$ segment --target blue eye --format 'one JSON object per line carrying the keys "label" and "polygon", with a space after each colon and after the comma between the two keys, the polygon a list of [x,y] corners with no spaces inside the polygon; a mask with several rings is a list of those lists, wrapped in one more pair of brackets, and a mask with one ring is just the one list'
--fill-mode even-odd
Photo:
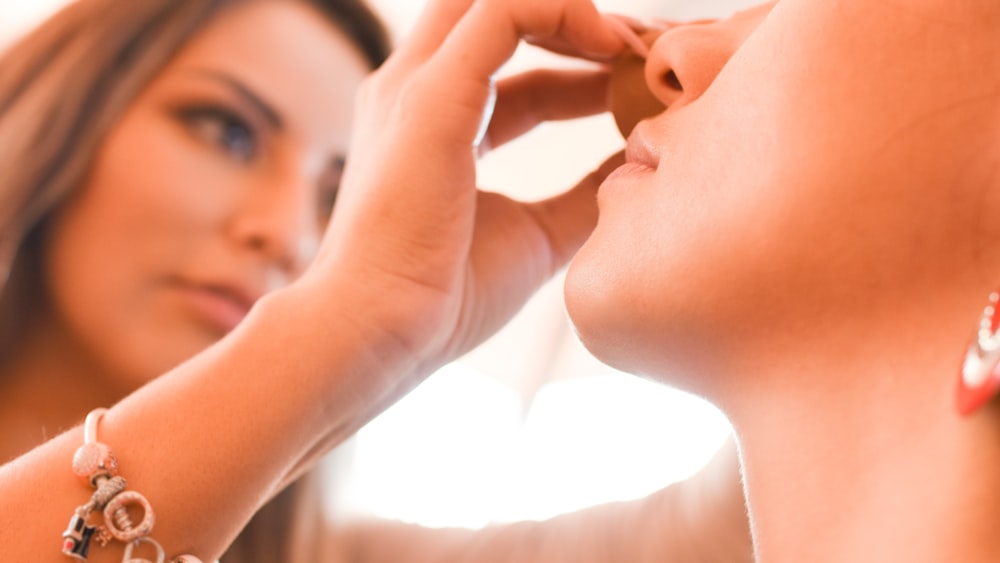
{"label": "blue eye", "polygon": [[252,126],[244,119],[236,113],[224,108],[208,106],[187,107],[178,111],[178,115],[182,122],[200,139],[222,150],[228,155],[241,162],[248,162],[255,156],[257,149],[257,136]]}

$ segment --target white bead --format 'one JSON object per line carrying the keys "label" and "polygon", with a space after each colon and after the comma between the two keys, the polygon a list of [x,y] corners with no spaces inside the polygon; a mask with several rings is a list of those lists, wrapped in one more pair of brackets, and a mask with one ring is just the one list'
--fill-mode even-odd
{"label": "white bead", "polygon": [[[148,500],[142,495],[134,491],[125,491],[114,497],[106,506],[104,510],[105,526],[112,535],[120,541],[128,543],[145,538],[151,534],[155,521],[155,516]],[[143,508],[143,520],[137,525],[132,523],[125,507],[130,504],[137,504]]]}
{"label": "white bead", "polygon": [[[127,543],[123,559],[123,563],[163,563],[165,558],[164,550],[157,542],[148,537],[144,537],[132,542]],[[132,558],[133,550],[141,543],[147,543],[153,545],[156,551],[156,558],[155,562],[142,558]]]}

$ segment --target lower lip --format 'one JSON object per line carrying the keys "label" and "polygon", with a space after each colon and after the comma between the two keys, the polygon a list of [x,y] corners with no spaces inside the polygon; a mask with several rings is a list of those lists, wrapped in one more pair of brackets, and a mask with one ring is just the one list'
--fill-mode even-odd
{"label": "lower lip", "polygon": [[605,182],[611,181],[620,177],[630,176],[642,174],[647,174],[655,171],[656,169],[645,164],[634,162],[627,162],[620,166],[613,171],[606,177]]}
{"label": "lower lip", "polygon": [[180,287],[180,293],[185,306],[201,321],[215,329],[227,333],[234,329],[245,317],[249,311],[245,307],[214,291],[195,287]]}

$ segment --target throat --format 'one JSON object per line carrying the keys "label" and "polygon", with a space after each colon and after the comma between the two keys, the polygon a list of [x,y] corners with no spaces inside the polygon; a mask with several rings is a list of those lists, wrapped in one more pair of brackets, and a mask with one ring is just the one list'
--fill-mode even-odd
{"label": "throat", "polygon": [[126,395],[128,391],[109,385],[94,362],[58,338],[33,331],[20,341],[16,353],[8,356],[0,369],[0,425],[4,430],[0,435],[0,463],[4,463],[28,451],[67,430],[81,423],[87,412],[101,406],[110,406]]}

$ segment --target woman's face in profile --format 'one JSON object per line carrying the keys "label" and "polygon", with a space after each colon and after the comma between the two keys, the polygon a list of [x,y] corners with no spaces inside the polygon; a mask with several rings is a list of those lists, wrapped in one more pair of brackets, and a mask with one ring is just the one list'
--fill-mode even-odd
{"label": "woman's face in profile", "polygon": [[109,372],[126,378],[133,386],[168,369],[219,339],[241,320],[256,298],[295,279],[311,258],[332,206],[345,156],[355,92],[369,67],[358,49],[325,18],[306,5],[293,2],[250,2],[225,12],[185,47],[124,113],[102,146],[86,185],[57,218],[50,239],[45,267],[58,330],[66,330]]}
{"label": "woman's face in profile", "polygon": [[850,330],[850,318],[885,322],[890,331],[900,304],[936,292],[973,250],[967,235],[988,199],[963,197],[986,191],[997,161],[998,10],[989,3],[924,0],[904,2],[781,0],[776,4],[745,12],[718,23],[678,27],[660,37],[649,58],[647,73],[669,110],[637,127],[629,142],[631,162],[605,182],[599,194],[600,218],[596,231],[572,263],[567,281],[567,304],[581,338],[601,359],[628,371],[673,378],[696,372],[709,378],[687,383],[704,392],[715,374],[738,374],[809,347],[809,338],[838,338]]}

